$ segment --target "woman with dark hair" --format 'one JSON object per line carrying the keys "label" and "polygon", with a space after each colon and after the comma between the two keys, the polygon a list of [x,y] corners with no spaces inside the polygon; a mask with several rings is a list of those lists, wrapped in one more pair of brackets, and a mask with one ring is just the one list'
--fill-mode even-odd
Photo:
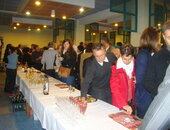
{"label": "woman with dark hair", "polygon": [[143,118],[152,100],[151,95],[145,90],[144,85],[144,79],[146,71],[147,67],[148,69],[148,64],[150,60],[151,56],[153,56],[160,48],[160,43],[159,45],[160,39],[160,35],[156,28],[150,27],[149,27],[145,29],[141,36],[140,41],[140,50],[136,57],[136,86],[135,97],[135,101],[137,108],[137,115],[141,118]]}
{"label": "woman with dark hair", "polygon": [[16,55],[17,51],[15,47],[11,47],[11,54],[7,56],[8,62],[6,68],[6,81],[4,91],[9,93],[9,96],[13,96],[12,95],[14,89],[16,76],[17,70],[18,57],[17,53]]}
{"label": "woman with dark hair", "polygon": [[127,44],[127,45],[122,46],[120,51],[121,55],[118,59],[116,65],[114,65],[111,67],[112,71],[112,74],[110,78],[110,85],[112,96],[112,104],[120,109],[127,111],[130,115],[133,111],[134,113],[134,100],[135,84],[135,80],[134,75],[135,77],[134,68],[134,49],[131,45]]}
{"label": "woman with dark hair", "polygon": [[75,75],[74,77],[75,73],[74,70],[75,72],[76,59],[77,55],[73,48],[70,40],[68,39],[67,39],[63,41],[62,44],[61,57],[59,58],[61,61],[61,66],[66,67],[71,69],[71,71],[70,76],[66,78],[62,77],[61,76],[61,80],[69,85],[74,85]]}
{"label": "woman with dark hair", "polygon": [[12,45],[11,44],[7,44],[6,47],[4,55],[3,60],[4,63],[8,63],[8,61],[7,56],[11,53],[11,49]]}

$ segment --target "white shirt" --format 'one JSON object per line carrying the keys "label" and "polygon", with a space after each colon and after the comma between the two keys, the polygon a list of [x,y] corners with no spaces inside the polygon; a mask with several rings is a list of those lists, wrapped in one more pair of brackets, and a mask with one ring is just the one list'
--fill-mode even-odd
{"label": "white shirt", "polygon": [[104,60],[105,61],[101,62],[97,62],[102,66],[103,66],[103,63],[104,62],[109,62],[107,57],[106,56]]}

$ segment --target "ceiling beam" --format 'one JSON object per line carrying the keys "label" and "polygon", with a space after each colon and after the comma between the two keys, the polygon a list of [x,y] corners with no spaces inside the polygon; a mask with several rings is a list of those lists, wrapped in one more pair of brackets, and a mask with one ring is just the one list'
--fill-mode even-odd
{"label": "ceiling beam", "polygon": [[105,9],[107,10],[103,10],[98,12],[84,17],[79,19],[81,25],[82,24],[89,24],[94,22],[98,22],[103,20],[112,18],[117,17],[123,14],[112,12],[110,12],[110,9]]}
{"label": "ceiling beam", "polygon": [[40,19],[26,18],[16,17],[12,17],[12,21],[13,23],[17,23],[17,22],[19,23],[32,24],[47,25],[52,26],[52,20],[44,20]]}
{"label": "ceiling beam", "polygon": [[95,0],[47,0],[50,1],[62,3],[74,5],[85,7],[91,8],[95,8]]}

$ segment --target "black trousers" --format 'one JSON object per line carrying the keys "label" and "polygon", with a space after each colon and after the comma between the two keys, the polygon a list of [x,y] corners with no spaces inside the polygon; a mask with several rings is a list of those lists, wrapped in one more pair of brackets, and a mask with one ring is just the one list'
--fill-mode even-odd
{"label": "black trousers", "polygon": [[6,69],[6,81],[4,91],[7,92],[12,93],[13,92],[16,80],[16,76],[17,70],[15,69]]}

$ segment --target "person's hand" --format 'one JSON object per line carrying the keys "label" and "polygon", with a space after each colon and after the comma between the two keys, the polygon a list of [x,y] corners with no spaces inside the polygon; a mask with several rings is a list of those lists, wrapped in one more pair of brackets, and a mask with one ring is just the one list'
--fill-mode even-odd
{"label": "person's hand", "polygon": [[121,107],[125,110],[126,110],[127,113],[131,114],[132,113],[132,109],[129,105],[125,105],[127,106]]}

